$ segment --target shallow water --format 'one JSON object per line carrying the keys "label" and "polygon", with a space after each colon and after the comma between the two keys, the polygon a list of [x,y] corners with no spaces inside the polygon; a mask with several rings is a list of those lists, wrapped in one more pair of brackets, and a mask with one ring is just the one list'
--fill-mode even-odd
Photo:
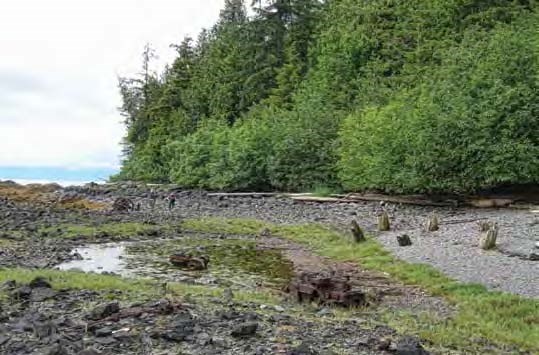
{"label": "shallow water", "polygon": [[[241,239],[230,239],[222,240],[201,236],[170,240],[157,240],[100,244],[92,244],[73,250],[82,256],[84,260],[73,260],[56,266],[62,270],[79,270],[98,273],[111,272],[126,277],[145,277],[170,282],[181,282],[203,284],[217,284],[222,286],[255,288],[262,286],[279,287],[288,281],[292,275],[292,264],[284,258],[279,250],[267,249],[259,249],[253,241]],[[208,269],[200,271],[187,271],[174,266],[169,263],[169,256],[176,252],[188,252],[194,254],[207,255],[210,259]]]}
{"label": "shallow water", "polygon": [[79,254],[84,258],[81,260],[74,260],[60,264],[57,267],[61,270],[80,270],[86,272],[92,272],[101,273],[106,272],[121,273],[125,268],[122,258],[125,252],[125,243],[115,243],[111,244],[92,245],[87,247],[76,248],[73,252]]}

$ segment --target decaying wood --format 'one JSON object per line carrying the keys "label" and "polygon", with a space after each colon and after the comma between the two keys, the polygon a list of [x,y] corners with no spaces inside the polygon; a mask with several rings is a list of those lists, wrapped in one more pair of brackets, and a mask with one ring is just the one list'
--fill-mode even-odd
{"label": "decaying wood", "polygon": [[498,226],[494,223],[490,224],[488,230],[482,232],[480,239],[480,245],[479,243],[480,248],[484,250],[488,250],[492,249],[496,247],[496,241],[498,234]]}
{"label": "decaying wood", "polygon": [[315,196],[303,195],[301,196],[289,196],[292,200],[300,202],[318,202],[322,203],[327,202],[337,203],[342,202],[354,202],[347,199],[340,198],[334,197],[321,197]]}
{"label": "decaying wood", "polygon": [[365,241],[365,237],[363,231],[355,220],[352,220],[351,223],[351,231],[355,242],[357,243]]}
{"label": "decaying wood", "polygon": [[390,229],[390,225],[389,216],[387,212],[385,210],[378,218],[378,230],[381,231],[389,231]]}
{"label": "decaying wood", "polygon": [[431,232],[436,231],[439,229],[439,220],[437,215],[435,214],[433,214],[429,216],[425,224],[425,228],[427,232]]}
{"label": "decaying wood", "polygon": [[456,205],[456,201],[435,201],[427,199],[422,196],[393,196],[378,194],[362,194],[353,193],[346,195],[345,200],[352,201],[356,200],[363,201],[382,201],[390,203],[401,204],[406,204],[422,206],[445,207],[452,207]]}

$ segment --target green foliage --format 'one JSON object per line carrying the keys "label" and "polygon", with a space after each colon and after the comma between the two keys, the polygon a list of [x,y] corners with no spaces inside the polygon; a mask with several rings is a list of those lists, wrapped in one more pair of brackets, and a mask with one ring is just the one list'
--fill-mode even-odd
{"label": "green foliage", "polygon": [[477,34],[472,32],[463,33],[461,44],[444,50],[442,63],[434,70],[427,73],[421,83],[412,89],[399,91],[387,105],[371,107],[348,117],[341,130],[340,177],[347,189],[379,188],[396,191],[467,191],[505,184],[538,182],[539,166],[539,89],[534,79],[539,67],[539,58],[530,54],[532,32],[528,26],[516,25],[498,25],[488,37],[477,40]]}
{"label": "green foliage", "polygon": [[[339,232],[318,224],[302,225],[275,225],[256,220],[207,218],[203,219],[187,220],[182,223],[185,229],[208,232],[217,231],[234,234],[258,234],[262,228],[268,228],[271,233],[307,246],[312,250],[322,255],[339,261],[354,262],[368,269],[381,271],[406,284],[422,288],[434,295],[441,296],[456,306],[457,311],[453,317],[443,320],[413,317],[414,323],[407,326],[406,332],[417,331],[422,337],[431,341],[434,346],[459,350],[469,354],[484,351],[483,340],[502,347],[507,346],[513,352],[526,351],[532,353],[539,351],[539,301],[499,292],[489,291],[481,285],[463,284],[451,279],[429,266],[422,264],[410,264],[396,259],[372,238],[361,244],[352,242]],[[389,321],[400,326],[411,318],[400,315],[388,314]]]}
{"label": "green foliage", "polygon": [[397,192],[469,191],[506,184],[537,183],[539,165],[538,120],[539,50],[537,5],[536,1],[480,0],[378,0],[368,1],[346,0],[278,0],[255,2],[250,17],[243,0],[227,0],[216,25],[200,34],[196,42],[187,37],[177,48],[178,57],[160,76],[149,70],[153,54],[148,46],[144,52],[142,73],[134,78],[121,78],[120,85],[128,133],[125,139],[125,159],[121,173],[115,178],[161,182],[172,181],[186,187],[235,190],[259,189],[306,190],[321,185],[350,190],[376,189]]}

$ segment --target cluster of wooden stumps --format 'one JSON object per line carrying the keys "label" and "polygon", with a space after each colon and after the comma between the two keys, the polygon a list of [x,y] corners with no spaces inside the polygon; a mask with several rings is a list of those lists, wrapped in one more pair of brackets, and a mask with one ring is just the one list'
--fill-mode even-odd
{"label": "cluster of wooden stumps", "polygon": [[328,305],[334,305],[350,307],[351,306],[364,306],[368,305],[368,298],[365,292],[353,288],[346,277],[337,275],[314,273],[302,273],[292,280],[284,290],[294,296],[298,302],[315,302]]}
{"label": "cluster of wooden stumps", "polygon": [[[481,221],[479,223],[480,234],[479,243],[480,248],[486,250],[492,249],[496,247],[496,242],[498,234],[498,227],[495,222]],[[424,225],[424,230],[427,232],[434,232],[439,230],[440,221],[438,216],[434,213],[429,215]],[[362,229],[356,221],[352,219],[351,226],[351,231],[353,239],[357,244],[366,240],[365,235]],[[378,231],[387,231],[391,230],[391,226],[389,214],[384,210],[378,216],[377,227],[378,225]],[[406,234],[397,236],[397,241],[400,246],[408,246],[412,245],[411,238]]]}

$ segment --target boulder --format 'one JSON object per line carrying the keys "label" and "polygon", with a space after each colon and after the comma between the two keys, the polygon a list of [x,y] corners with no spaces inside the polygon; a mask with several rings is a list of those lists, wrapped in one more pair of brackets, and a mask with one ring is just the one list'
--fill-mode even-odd
{"label": "boulder", "polygon": [[237,325],[233,330],[232,329],[231,335],[235,337],[241,337],[250,336],[255,334],[258,328],[258,323],[254,322],[248,322]]}
{"label": "boulder", "polygon": [[120,307],[118,302],[112,302],[108,303],[99,305],[92,310],[89,316],[90,319],[95,320],[100,320],[107,317],[120,311]]}
{"label": "boulder", "polygon": [[397,241],[400,247],[408,246],[412,246],[412,242],[410,238],[407,234],[402,234],[404,235],[397,236]]}

